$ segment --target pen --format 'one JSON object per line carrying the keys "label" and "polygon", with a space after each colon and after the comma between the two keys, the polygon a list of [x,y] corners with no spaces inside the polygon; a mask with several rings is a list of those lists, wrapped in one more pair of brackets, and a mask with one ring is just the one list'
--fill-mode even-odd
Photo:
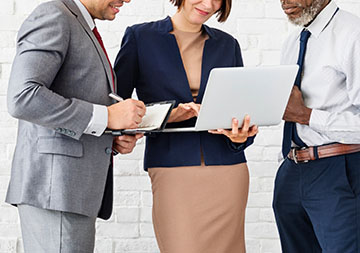
{"label": "pen", "polygon": [[109,97],[110,97],[120,102],[124,100],[123,98],[114,93],[109,93]]}

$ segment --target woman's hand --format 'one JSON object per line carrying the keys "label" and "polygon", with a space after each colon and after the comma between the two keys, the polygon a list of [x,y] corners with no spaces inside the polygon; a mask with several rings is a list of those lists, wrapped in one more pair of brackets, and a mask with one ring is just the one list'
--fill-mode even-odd
{"label": "woman's hand", "polygon": [[248,137],[252,137],[258,133],[258,126],[254,125],[250,127],[250,116],[246,115],[244,118],[243,124],[241,128],[238,127],[239,123],[237,119],[235,118],[232,119],[232,130],[219,129],[215,130],[210,130],[207,132],[214,134],[222,134],[228,137],[232,142],[239,143],[244,143],[247,139]]}
{"label": "woman's hand", "polygon": [[179,107],[174,108],[171,113],[168,121],[169,123],[174,122],[179,122],[187,120],[196,116],[198,116],[198,115],[200,108],[200,104],[196,104],[193,102],[189,102],[191,103],[184,103],[186,104],[181,103],[177,106]]}

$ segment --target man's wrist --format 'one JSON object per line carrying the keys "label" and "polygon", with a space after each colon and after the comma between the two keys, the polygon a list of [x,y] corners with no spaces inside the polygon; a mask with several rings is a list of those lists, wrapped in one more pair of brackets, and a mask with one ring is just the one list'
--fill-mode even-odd
{"label": "man's wrist", "polygon": [[93,114],[91,119],[87,127],[83,133],[93,135],[98,137],[102,135],[102,134],[106,128],[108,114],[106,108],[106,106],[95,104],[93,106]]}

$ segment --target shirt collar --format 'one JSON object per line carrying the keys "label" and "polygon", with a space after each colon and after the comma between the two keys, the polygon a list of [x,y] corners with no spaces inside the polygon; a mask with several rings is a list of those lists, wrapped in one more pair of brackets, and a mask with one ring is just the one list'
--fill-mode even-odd
{"label": "shirt collar", "polygon": [[[311,32],[311,36],[317,38],[321,33],[327,26],[331,21],[335,14],[338,8],[335,2],[333,0],[329,2],[329,3],[315,18],[311,24],[307,27],[304,27]],[[300,34],[303,29],[300,29],[299,32],[298,37],[300,37]]]}
{"label": "shirt collar", "polygon": [[81,13],[89,27],[92,31],[95,27],[95,23],[93,19],[90,14],[86,8],[80,1],[81,0],[74,0],[75,3],[78,7]]}

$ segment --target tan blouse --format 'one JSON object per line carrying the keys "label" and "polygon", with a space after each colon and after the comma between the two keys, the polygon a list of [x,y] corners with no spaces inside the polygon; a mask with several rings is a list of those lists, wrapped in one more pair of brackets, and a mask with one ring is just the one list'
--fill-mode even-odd
{"label": "tan blouse", "polygon": [[187,77],[191,92],[195,101],[200,87],[201,77],[202,59],[205,40],[209,39],[205,31],[193,32],[186,32],[175,28],[171,33],[175,35],[180,52],[184,67]]}

